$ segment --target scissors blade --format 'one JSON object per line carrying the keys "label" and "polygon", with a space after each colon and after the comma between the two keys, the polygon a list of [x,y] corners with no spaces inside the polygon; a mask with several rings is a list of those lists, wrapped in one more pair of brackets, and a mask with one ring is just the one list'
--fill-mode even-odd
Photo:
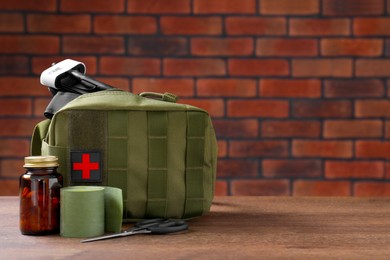
{"label": "scissors blade", "polygon": [[122,237],[134,235],[139,234],[146,234],[153,233],[149,230],[145,229],[138,230],[137,228],[137,230],[123,231],[124,232],[114,234],[101,236],[87,239],[83,240],[81,240],[81,243],[91,242],[96,241],[109,239],[118,237]]}
{"label": "scissors blade", "polygon": [[81,243],[91,242],[96,241],[108,239],[112,238],[121,237],[125,235],[131,235],[127,233],[131,233],[129,232],[122,232],[120,233],[119,233],[108,235],[101,236],[87,239],[81,240]]}

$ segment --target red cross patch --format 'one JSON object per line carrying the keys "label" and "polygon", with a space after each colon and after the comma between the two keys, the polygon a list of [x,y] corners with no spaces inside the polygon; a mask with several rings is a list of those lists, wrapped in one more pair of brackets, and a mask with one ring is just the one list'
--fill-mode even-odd
{"label": "red cross patch", "polygon": [[72,182],[101,182],[101,171],[100,152],[71,152],[71,178]]}

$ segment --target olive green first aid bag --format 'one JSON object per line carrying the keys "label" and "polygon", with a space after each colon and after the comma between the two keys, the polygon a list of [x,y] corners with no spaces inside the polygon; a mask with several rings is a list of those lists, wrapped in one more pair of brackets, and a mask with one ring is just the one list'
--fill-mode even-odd
{"label": "olive green first aid bag", "polygon": [[168,95],[161,95],[159,100],[149,98],[118,90],[107,90],[79,96],[54,114],[54,118],[40,122],[33,131],[31,155],[56,155],[59,159],[59,171],[64,177],[64,186],[87,185],[98,185],[122,188],[123,196],[124,220],[161,217],[166,218],[193,218],[209,211],[214,193],[217,157],[217,146],[215,134],[210,117],[207,112],[199,108],[184,104],[178,104]]}

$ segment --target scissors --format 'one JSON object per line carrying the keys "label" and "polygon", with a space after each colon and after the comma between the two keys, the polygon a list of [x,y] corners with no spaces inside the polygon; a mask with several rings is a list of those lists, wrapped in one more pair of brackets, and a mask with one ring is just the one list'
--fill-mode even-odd
{"label": "scissors", "polygon": [[154,219],[145,220],[137,223],[133,227],[119,233],[101,236],[83,240],[81,242],[83,243],[114,238],[118,237],[122,237],[134,235],[139,234],[165,234],[178,232],[188,230],[188,224],[185,220],[171,219],[167,219],[158,218]]}

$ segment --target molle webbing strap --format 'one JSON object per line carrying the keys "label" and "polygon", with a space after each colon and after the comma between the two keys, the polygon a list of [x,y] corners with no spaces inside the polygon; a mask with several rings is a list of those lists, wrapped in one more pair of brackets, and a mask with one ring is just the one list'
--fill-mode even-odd
{"label": "molle webbing strap", "polygon": [[108,186],[120,188],[122,191],[123,200],[124,218],[127,218],[127,214],[128,210],[127,205],[128,196],[127,191],[128,161],[128,157],[127,155],[129,151],[128,146],[128,115],[126,111],[107,111],[108,128],[107,163],[108,172],[107,173],[107,184]]}
{"label": "molle webbing strap", "polygon": [[202,215],[203,211],[204,196],[203,179],[204,150],[205,134],[205,117],[203,113],[197,112],[187,112],[187,128],[186,163],[185,181],[186,185],[186,196],[184,214],[183,218],[189,218]]}
{"label": "molle webbing strap", "polygon": [[153,217],[162,217],[166,215],[167,201],[167,173],[168,169],[167,160],[167,137],[168,121],[167,112],[147,112],[148,134],[148,189],[147,194],[148,194],[146,210],[146,217],[152,218]]}

